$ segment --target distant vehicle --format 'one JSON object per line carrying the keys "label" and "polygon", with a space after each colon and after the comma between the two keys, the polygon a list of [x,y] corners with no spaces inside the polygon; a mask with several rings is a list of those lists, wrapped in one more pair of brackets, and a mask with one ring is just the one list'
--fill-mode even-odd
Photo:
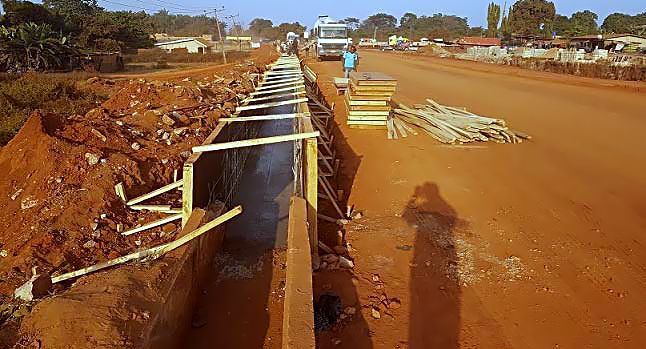
{"label": "distant vehicle", "polygon": [[319,59],[330,58],[341,59],[344,53],[348,48],[352,41],[348,36],[347,25],[331,18],[326,15],[320,15],[313,27],[313,36],[316,43],[316,53]]}
{"label": "distant vehicle", "polygon": [[286,36],[286,42],[289,44],[295,40],[298,39],[298,35],[296,33],[292,32],[288,32]]}

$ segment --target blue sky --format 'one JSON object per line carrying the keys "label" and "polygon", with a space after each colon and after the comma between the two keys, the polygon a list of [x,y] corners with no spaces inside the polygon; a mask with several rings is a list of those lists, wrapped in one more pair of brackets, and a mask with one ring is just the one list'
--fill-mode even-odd
{"label": "blue sky", "polygon": [[[453,14],[463,17],[467,17],[471,26],[486,26],[486,14],[487,4],[492,0],[374,0],[370,1],[344,0],[255,0],[251,1],[237,0],[218,0],[214,1],[206,0],[98,0],[101,6],[110,9],[124,9],[137,10],[138,8],[157,9],[164,7],[172,11],[199,11],[208,8],[224,6],[226,11],[223,15],[239,14],[242,22],[246,24],[254,18],[259,17],[271,19],[275,23],[298,21],[302,24],[311,27],[319,14],[327,14],[336,18],[355,17],[363,19],[372,14],[379,12],[389,13],[399,18],[406,12],[430,15],[436,13]],[[552,0],[556,5],[558,13],[568,15],[579,10],[590,9],[598,14],[600,24],[607,15],[614,12],[620,12],[632,14],[646,12],[646,0]],[[494,0],[502,5],[505,0]],[[515,0],[508,0],[508,5]]]}

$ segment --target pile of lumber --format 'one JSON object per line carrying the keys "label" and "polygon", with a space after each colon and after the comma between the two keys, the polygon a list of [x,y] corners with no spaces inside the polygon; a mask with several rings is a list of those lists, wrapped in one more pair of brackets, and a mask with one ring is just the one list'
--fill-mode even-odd
{"label": "pile of lumber", "polygon": [[384,74],[376,72],[351,72],[349,82],[349,87],[346,92],[346,96],[345,100],[348,112],[347,124],[351,126],[386,126],[389,115],[391,111],[390,101],[396,89],[397,81],[393,78]]}
{"label": "pile of lumber", "polygon": [[416,126],[440,142],[450,144],[483,141],[494,141],[500,143],[520,143],[524,140],[532,138],[527,134],[509,129],[504,120],[480,116],[462,109],[442,105],[430,99],[426,99],[429,104],[414,105],[414,109],[401,104],[395,109],[393,118],[387,121],[389,139],[397,138],[397,130],[404,138],[409,133],[418,134],[412,126]]}

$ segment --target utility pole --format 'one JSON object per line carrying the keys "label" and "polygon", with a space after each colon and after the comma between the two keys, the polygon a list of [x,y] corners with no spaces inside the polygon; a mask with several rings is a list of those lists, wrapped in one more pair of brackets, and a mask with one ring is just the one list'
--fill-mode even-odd
{"label": "utility pole", "polygon": [[376,26],[375,25],[373,36],[373,41],[376,42],[376,38],[377,32],[378,27]]}
{"label": "utility pole", "polygon": [[227,60],[225,51],[224,40],[222,36],[220,25],[220,23],[218,19],[218,12],[220,12],[224,11],[224,7],[220,8],[222,9],[214,9],[214,14],[217,28],[218,36],[219,34],[219,39],[221,46],[223,61],[224,64],[227,64]]}
{"label": "utility pole", "polygon": [[241,34],[242,36],[241,29],[242,29],[240,23],[238,22],[240,21],[236,22],[236,18],[239,19],[239,12],[238,14],[229,16],[226,18],[230,18],[233,24],[234,28],[236,28],[236,34],[238,39],[239,45],[239,51],[242,51],[242,45]]}

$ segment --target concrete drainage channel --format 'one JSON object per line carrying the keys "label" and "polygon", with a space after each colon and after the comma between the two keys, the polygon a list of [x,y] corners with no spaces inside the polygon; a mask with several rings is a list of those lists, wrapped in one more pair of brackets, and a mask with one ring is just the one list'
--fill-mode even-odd
{"label": "concrete drainage channel", "polygon": [[194,216],[203,209],[219,216],[227,208],[242,206],[242,213],[227,224],[226,231],[210,232],[176,253],[177,261],[171,269],[171,280],[161,289],[164,302],[145,330],[145,347],[158,348],[188,347],[195,348],[229,347],[234,348],[283,347],[314,348],[312,292],[311,253],[316,253],[316,223],[318,163],[317,152],[317,135],[309,118],[303,75],[298,58],[283,56],[264,73],[261,83],[231,118],[223,119],[203,145],[194,148],[195,153],[185,164],[183,172],[183,224],[189,232],[201,220]]}

